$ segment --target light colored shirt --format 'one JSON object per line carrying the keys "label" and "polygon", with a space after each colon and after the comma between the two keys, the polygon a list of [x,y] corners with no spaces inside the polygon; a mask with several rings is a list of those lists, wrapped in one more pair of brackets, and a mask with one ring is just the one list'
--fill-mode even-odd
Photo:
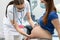
{"label": "light colored shirt", "polygon": [[13,5],[9,5],[7,11],[7,15],[11,21],[12,19],[13,21],[13,12],[15,12],[14,15],[15,18],[14,18],[18,24],[18,25],[23,24],[23,26],[26,21],[27,21],[26,16],[27,13],[30,12],[30,7],[29,2],[25,0],[24,5],[25,3],[24,7],[25,6],[23,11],[19,12],[18,12],[16,6],[15,8],[16,10],[13,11],[13,7],[14,9]]}

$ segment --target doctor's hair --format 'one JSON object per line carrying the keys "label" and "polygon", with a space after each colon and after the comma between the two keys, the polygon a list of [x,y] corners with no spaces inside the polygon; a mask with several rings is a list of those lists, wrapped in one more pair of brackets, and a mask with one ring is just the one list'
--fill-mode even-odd
{"label": "doctor's hair", "polygon": [[9,2],[7,6],[6,7],[6,11],[5,15],[7,18],[7,12],[8,6],[14,4],[15,5],[19,5],[24,4],[24,0],[16,0]]}
{"label": "doctor's hair", "polygon": [[53,11],[57,12],[56,8],[54,4],[54,1],[52,0],[43,0],[47,3],[46,6],[46,12],[43,18],[43,21],[45,25],[48,23],[48,17],[51,11]]}

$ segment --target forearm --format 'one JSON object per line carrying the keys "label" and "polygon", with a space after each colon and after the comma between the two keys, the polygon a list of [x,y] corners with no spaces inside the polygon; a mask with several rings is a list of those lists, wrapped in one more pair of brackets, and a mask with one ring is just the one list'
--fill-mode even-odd
{"label": "forearm", "polygon": [[25,33],[22,29],[18,27],[18,25],[14,20],[14,25],[12,20],[11,22],[17,31],[21,34],[25,36],[27,36],[29,35]]}
{"label": "forearm", "polygon": [[60,40],[60,28],[57,29],[57,30],[59,38],[59,40]]}
{"label": "forearm", "polygon": [[15,27],[16,30],[21,34],[27,37],[29,35],[25,33],[21,28]]}
{"label": "forearm", "polygon": [[59,35],[59,40],[60,40],[60,33]]}
{"label": "forearm", "polygon": [[31,19],[27,21],[29,22],[29,23],[32,27],[33,29],[35,25],[32,19]]}

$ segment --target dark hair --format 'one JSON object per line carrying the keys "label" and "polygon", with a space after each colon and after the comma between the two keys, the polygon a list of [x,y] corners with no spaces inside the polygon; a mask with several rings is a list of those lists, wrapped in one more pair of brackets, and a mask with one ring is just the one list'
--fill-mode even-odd
{"label": "dark hair", "polygon": [[6,8],[6,12],[5,16],[7,17],[7,10],[8,6],[13,4],[18,5],[25,3],[24,2],[24,0],[16,0],[9,2],[9,3]]}
{"label": "dark hair", "polygon": [[56,11],[56,8],[55,8],[53,0],[43,0],[47,3],[46,6],[46,13],[43,18],[43,21],[45,25],[46,25],[48,21],[48,17],[51,11]]}
{"label": "dark hair", "polygon": [[26,0],[29,2],[30,4],[30,0]]}
{"label": "dark hair", "polygon": [[7,9],[9,5],[14,4],[14,1],[13,1],[9,2],[9,3],[6,8],[6,14],[5,14],[7,18]]}
{"label": "dark hair", "polygon": [[24,0],[14,0],[14,4],[17,5],[23,4],[24,2]]}

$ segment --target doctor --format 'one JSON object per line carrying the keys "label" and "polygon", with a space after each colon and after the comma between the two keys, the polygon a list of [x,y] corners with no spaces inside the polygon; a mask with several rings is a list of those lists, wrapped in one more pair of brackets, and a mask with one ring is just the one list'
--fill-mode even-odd
{"label": "doctor", "polygon": [[30,26],[31,24],[33,28],[34,24],[34,23],[31,18],[30,10],[30,6],[28,2],[29,1],[23,0],[15,0],[11,2],[11,6],[9,3],[7,7],[8,7],[6,13],[6,17],[9,18],[11,23],[14,27],[10,26],[10,29],[15,29],[20,33],[27,37],[29,37],[29,35],[25,33],[22,29],[24,27],[23,23],[24,24],[26,20],[24,19],[26,18],[30,24]]}

